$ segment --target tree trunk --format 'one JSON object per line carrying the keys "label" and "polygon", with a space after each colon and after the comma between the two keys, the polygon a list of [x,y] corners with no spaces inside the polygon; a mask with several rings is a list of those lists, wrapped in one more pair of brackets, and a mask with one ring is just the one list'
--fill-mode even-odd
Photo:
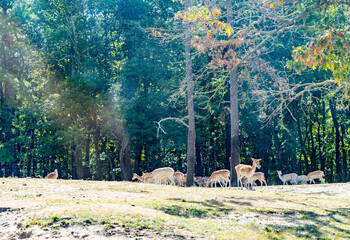
{"label": "tree trunk", "polygon": [[[187,152],[187,173],[186,186],[193,186],[193,180],[195,160],[195,138],[196,140],[195,125],[194,98],[193,92],[194,86],[192,71],[191,50],[191,26],[187,21],[185,28],[185,47],[186,69],[187,96],[188,116],[189,120],[188,129]],[[185,12],[192,6],[191,0],[185,0]]]}
{"label": "tree trunk", "polygon": [[[322,145],[321,135],[320,130],[321,132],[321,125],[319,121],[316,123],[318,123],[317,132],[318,150],[319,154],[318,154],[319,156],[321,168],[322,171],[324,171],[324,167],[323,162],[324,164],[323,158],[322,147],[323,143]],[[322,168],[323,166],[323,170]]]}
{"label": "tree trunk", "polygon": [[311,163],[311,168],[313,171],[317,170],[316,167],[316,148],[314,143],[313,132],[313,124],[310,124],[309,127],[309,131],[311,142],[311,157],[310,155]]}
{"label": "tree trunk", "polygon": [[[294,120],[292,120],[292,132],[291,130],[292,137],[291,142],[292,140],[292,154],[291,158],[292,172],[295,173],[297,172],[297,138],[297,122]],[[296,107],[294,103],[294,105],[294,110]]]}
{"label": "tree trunk", "polygon": [[[300,120],[298,117],[297,122],[297,126],[299,138],[300,146],[301,153],[304,158],[305,168],[301,167],[301,168],[306,170],[306,172],[309,172],[308,158],[305,150],[305,146],[302,134]],[[301,160],[300,158],[300,165],[302,161]]]}
{"label": "tree trunk", "polygon": [[[230,152],[230,170],[231,186],[237,186],[237,174],[235,168],[240,162],[240,150],[239,127],[239,123],[238,90],[238,74],[237,69],[230,72],[229,76],[230,90],[230,123],[231,127],[230,136],[231,141]],[[227,2],[228,15],[227,16],[227,22],[231,25],[232,19],[232,9],[233,1],[231,0]],[[234,48],[231,45],[230,48]]]}
{"label": "tree trunk", "polygon": [[150,156],[151,158],[150,153],[150,152],[149,148],[150,149],[149,145],[146,144],[145,149],[146,164],[147,172],[150,172],[150,159],[151,161]]}
{"label": "tree trunk", "polygon": [[331,99],[329,102],[330,109],[335,131],[335,155],[336,173],[336,181],[341,181],[341,177],[342,173],[341,171],[340,154],[340,138],[339,125],[336,110],[334,99]]}
{"label": "tree trunk", "polygon": [[77,146],[76,144],[74,151],[73,149],[73,153],[74,165],[73,163],[75,170],[75,177],[78,179],[83,179],[84,174],[83,173],[82,158],[82,154],[81,145],[80,142]]}
{"label": "tree trunk", "polygon": [[231,123],[231,146],[230,150],[231,154],[230,158],[231,186],[236,186],[237,184],[237,174],[235,170],[235,168],[239,163],[240,165],[240,150],[239,127],[239,120],[238,97],[238,75],[237,70],[230,72],[230,103],[231,109],[230,113]]}
{"label": "tree trunk", "polygon": [[119,155],[121,172],[122,174],[122,180],[128,181],[131,180],[132,170],[131,162],[130,160],[129,153],[128,149],[129,141],[126,137],[124,137],[121,147]]}
{"label": "tree trunk", "polygon": [[94,124],[94,129],[93,140],[95,149],[96,165],[96,179],[98,180],[102,180],[103,178],[103,163],[100,158],[99,156],[100,154],[99,146],[100,134],[100,126],[98,125],[97,118],[97,114],[95,110],[93,114],[94,120],[93,118]]}
{"label": "tree trunk", "polygon": [[282,149],[280,140],[279,140],[277,127],[278,125],[277,120],[274,120],[274,127],[272,131],[273,131],[273,137],[275,149],[275,154],[276,163],[275,163],[277,168],[279,168],[275,170],[285,171],[285,168],[283,168],[282,161]]}
{"label": "tree trunk", "polygon": [[85,159],[83,167],[83,179],[86,179],[91,177],[90,168],[90,149],[91,139],[90,134],[87,134],[86,140],[85,143]]}
{"label": "tree trunk", "polygon": [[[227,169],[231,169],[231,164],[230,159],[232,159],[231,156],[231,124],[230,119],[231,121],[230,112],[230,91],[227,91],[224,96],[225,106],[224,110],[225,118],[225,153],[226,151],[225,158],[225,168]],[[229,84],[227,84],[228,89],[229,88]]]}
{"label": "tree trunk", "polygon": [[137,145],[136,150],[136,154],[134,168],[134,172],[138,174],[142,173],[141,172],[140,167],[142,155],[143,146],[139,145]]}
{"label": "tree trunk", "polygon": [[342,180],[343,182],[347,182],[348,178],[347,173],[348,164],[347,166],[347,153],[345,144],[344,139],[344,138],[346,135],[346,133],[345,128],[343,124],[340,124],[341,130],[342,135],[341,133],[342,152],[343,161],[342,172]]}
{"label": "tree trunk", "polygon": [[115,172],[116,166],[114,157],[111,156],[114,156],[115,150],[115,143],[114,141],[109,143],[110,144],[109,151],[111,154],[110,153],[108,158],[109,160],[110,168],[111,180],[114,181],[116,180],[116,174]]}
{"label": "tree trunk", "polygon": [[195,172],[197,176],[202,176],[203,174],[202,160],[201,155],[201,151],[200,144],[197,140],[196,142],[196,150],[195,148],[196,156],[196,167]]}

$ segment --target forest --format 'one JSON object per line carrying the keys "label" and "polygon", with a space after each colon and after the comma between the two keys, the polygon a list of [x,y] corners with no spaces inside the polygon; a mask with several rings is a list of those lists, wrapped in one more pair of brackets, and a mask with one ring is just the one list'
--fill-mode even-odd
{"label": "forest", "polygon": [[[281,184],[276,172],[304,174],[314,170],[324,170],[326,183],[350,181],[350,112],[349,108],[350,40],[350,0],[301,0],[291,1],[269,0],[191,0],[0,0],[0,177],[43,177],[57,168],[61,179],[120,180],[131,180],[132,173],[142,174],[160,167],[171,167],[188,175],[207,176],[217,169],[231,169],[231,177],[235,174],[232,170],[237,163],[251,164],[251,158],[261,158],[261,169],[270,184]],[[192,185],[193,178],[187,177],[187,186]]]}

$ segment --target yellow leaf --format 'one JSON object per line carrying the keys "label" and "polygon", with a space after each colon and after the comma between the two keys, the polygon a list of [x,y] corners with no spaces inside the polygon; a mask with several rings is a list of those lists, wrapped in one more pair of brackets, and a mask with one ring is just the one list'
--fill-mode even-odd
{"label": "yellow leaf", "polygon": [[211,31],[210,30],[207,32],[207,36],[208,38],[211,37]]}

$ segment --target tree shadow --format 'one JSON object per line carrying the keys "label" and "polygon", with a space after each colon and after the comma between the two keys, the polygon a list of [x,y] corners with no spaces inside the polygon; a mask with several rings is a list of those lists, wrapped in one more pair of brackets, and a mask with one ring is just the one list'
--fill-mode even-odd
{"label": "tree shadow", "polygon": [[14,208],[4,207],[0,207],[0,213],[7,212],[13,212],[22,210],[25,208]]}
{"label": "tree shadow", "polygon": [[[183,205],[174,204],[170,206],[163,206],[157,209],[171,215],[178,216],[188,218],[193,217],[200,218],[204,218],[219,217],[224,215],[228,215],[234,209],[227,206],[223,203],[214,199],[210,200],[200,201],[186,201],[185,199],[177,198],[169,198],[168,200],[191,203],[191,207],[181,206]],[[200,207],[195,206],[200,204]]]}
{"label": "tree shadow", "polygon": [[[248,209],[254,212],[268,216],[269,215],[278,214],[282,217],[286,218],[289,222],[298,222],[297,226],[294,226],[271,224],[266,225],[265,230],[267,234],[271,239],[275,239],[274,234],[278,234],[285,233],[290,234],[299,238],[306,238],[329,239],[329,231],[320,229],[323,227],[333,230],[333,234],[337,234],[333,239],[339,239],[339,237],[346,239],[350,239],[350,208],[341,208],[336,210],[330,210],[322,209],[327,213],[323,214],[318,214],[312,211],[303,211],[295,210],[291,211],[281,212],[277,210],[264,210]],[[346,222],[342,221],[337,218],[338,215],[348,220]],[[333,223],[337,223],[336,225]]]}

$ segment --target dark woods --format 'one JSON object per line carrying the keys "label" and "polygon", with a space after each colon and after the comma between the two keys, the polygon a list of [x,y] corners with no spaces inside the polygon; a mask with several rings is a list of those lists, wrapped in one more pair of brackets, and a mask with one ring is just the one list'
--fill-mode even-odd
{"label": "dark woods", "polygon": [[[174,14],[184,8],[180,3],[167,0],[106,0],[84,1],[48,0],[28,1],[5,0],[0,5],[0,177],[43,177],[57,168],[61,179],[131,180],[132,173],[149,172],[158,167],[171,167],[177,171],[187,172],[187,132],[188,112],[185,79],[185,49],[179,28],[172,30],[180,37],[167,41],[162,41],[154,37],[149,28],[169,29],[177,25],[174,19]],[[267,86],[274,79],[267,69],[274,69],[276,75],[284,71],[287,62],[292,60],[293,47],[307,44],[305,29],[298,29],[293,32],[284,32],[263,46],[266,50],[264,56],[247,59],[253,64],[237,67],[238,81],[239,141],[241,163],[251,164],[251,158],[261,158],[261,169],[269,183],[280,183],[276,170],[280,170],[284,173],[294,172],[300,175],[315,170],[324,170],[327,182],[345,182],[350,180],[349,142],[350,114],[341,92],[336,86],[309,91],[283,103],[269,97],[262,101],[263,95],[256,94],[256,89],[267,91],[272,90]],[[227,71],[202,72],[212,61],[213,57],[192,49],[192,67],[194,82],[195,142],[194,171],[196,176],[209,176],[213,171],[225,168],[230,170],[231,142],[231,128],[230,87],[226,79]],[[288,76],[294,84],[317,83],[332,78],[332,72],[317,68],[296,74],[291,70]],[[159,124],[161,119],[170,119]]]}

